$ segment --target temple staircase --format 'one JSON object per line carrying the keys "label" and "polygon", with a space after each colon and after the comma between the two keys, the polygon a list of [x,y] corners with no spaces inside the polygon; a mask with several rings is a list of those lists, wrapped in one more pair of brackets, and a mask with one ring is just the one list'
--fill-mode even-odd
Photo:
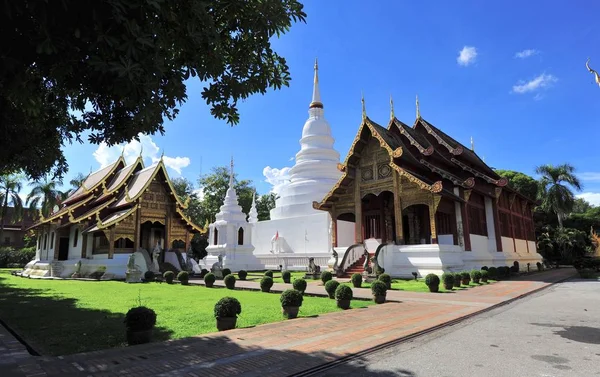
{"label": "temple staircase", "polygon": [[[344,273],[343,277],[347,278],[351,278],[352,274],[357,273],[361,274],[365,271],[363,266],[365,261],[365,257],[363,254],[359,259],[348,268]],[[374,255],[374,253],[369,253],[369,258],[372,258]]]}

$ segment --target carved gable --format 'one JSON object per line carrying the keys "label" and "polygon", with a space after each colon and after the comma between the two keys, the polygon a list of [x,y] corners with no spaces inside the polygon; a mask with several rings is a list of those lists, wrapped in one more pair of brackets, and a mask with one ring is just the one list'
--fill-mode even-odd
{"label": "carved gable", "polygon": [[379,145],[381,144],[377,140],[373,138],[369,142],[362,153],[360,159],[360,171],[361,175],[360,178],[362,183],[368,183],[380,180],[392,179],[392,170],[389,164],[390,158],[388,151]]}

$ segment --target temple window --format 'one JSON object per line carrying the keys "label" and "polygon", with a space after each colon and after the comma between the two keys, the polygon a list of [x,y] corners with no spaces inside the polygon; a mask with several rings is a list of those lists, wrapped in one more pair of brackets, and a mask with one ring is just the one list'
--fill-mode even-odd
{"label": "temple window", "polygon": [[48,249],[47,248],[48,234],[45,234],[44,237],[44,249]]}
{"label": "temple window", "polygon": [[213,245],[217,245],[218,243],[218,229],[215,228],[214,230]]}
{"label": "temple window", "polygon": [[73,242],[73,247],[77,247],[79,232],[78,228],[75,229],[75,230]]}
{"label": "temple window", "polygon": [[240,227],[238,231],[238,245],[243,245],[244,231],[242,227]]}
{"label": "temple window", "polygon": [[487,226],[485,209],[485,205],[483,196],[477,193],[473,192],[470,197],[468,204],[468,210],[470,233],[476,235],[487,236]]}
{"label": "temple window", "polygon": [[54,245],[54,240],[55,234],[53,231],[51,234],[51,238],[50,245]]}

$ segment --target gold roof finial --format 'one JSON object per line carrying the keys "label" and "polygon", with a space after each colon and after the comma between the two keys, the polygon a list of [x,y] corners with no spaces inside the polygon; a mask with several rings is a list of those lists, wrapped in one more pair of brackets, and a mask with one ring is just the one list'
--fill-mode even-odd
{"label": "gold roof finial", "polygon": [[474,151],[474,140],[472,136],[471,137],[470,142],[471,140],[471,150]]}
{"label": "gold roof finial", "polygon": [[416,95],[416,115],[417,119],[421,118],[419,106],[419,102],[418,95]]}
{"label": "gold roof finial", "polygon": [[392,95],[390,95],[390,119],[394,119],[395,118],[394,107]]}
{"label": "gold roof finial", "polygon": [[586,67],[590,73],[592,73],[595,77],[595,81],[600,87],[600,76],[596,71],[591,68],[590,69],[589,63],[590,59],[589,56],[586,62]]}
{"label": "gold roof finial", "polygon": [[143,149],[143,145],[141,145],[139,155],[139,157],[142,157]]}
{"label": "gold roof finial", "polygon": [[233,177],[234,161],[233,156],[231,156],[230,169],[229,187],[229,188],[233,188]]}
{"label": "gold roof finial", "polygon": [[121,156],[122,157],[124,157],[125,145],[122,149]]}
{"label": "gold roof finial", "polygon": [[365,104],[364,95],[361,91],[361,95],[362,111],[362,118],[363,120],[366,119],[367,115],[366,114],[366,109]]}
{"label": "gold roof finial", "polygon": [[163,160],[164,154],[164,149],[163,147],[163,151],[162,151],[160,159]]}
{"label": "gold roof finial", "polygon": [[319,108],[321,109],[323,108],[323,104],[321,100],[320,92],[319,88],[318,67],[318,61],[316,57],[315,59],[314,70],[313,93],[311,102],[309,106],[309,109],[315,108]]}

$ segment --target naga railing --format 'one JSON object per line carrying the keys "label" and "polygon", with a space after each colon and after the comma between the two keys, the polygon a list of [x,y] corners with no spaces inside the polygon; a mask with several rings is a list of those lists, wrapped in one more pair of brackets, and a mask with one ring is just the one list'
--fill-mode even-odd
{"label": "naga railing", "polygon": [[359,260],[364,253],[364,245],[361,243],[357,243],[347,248],[345,252],[341,262],[338,268],[337,273],[341,275],[351,266]]}

